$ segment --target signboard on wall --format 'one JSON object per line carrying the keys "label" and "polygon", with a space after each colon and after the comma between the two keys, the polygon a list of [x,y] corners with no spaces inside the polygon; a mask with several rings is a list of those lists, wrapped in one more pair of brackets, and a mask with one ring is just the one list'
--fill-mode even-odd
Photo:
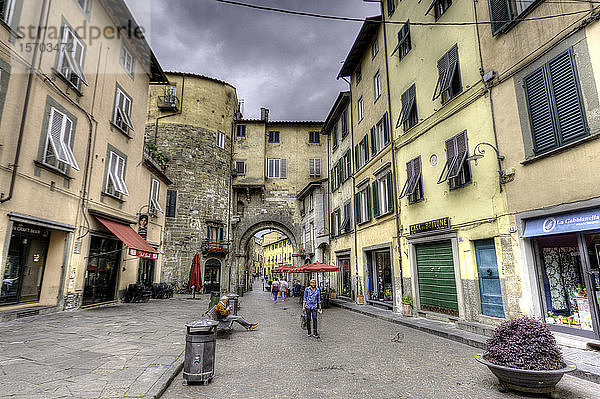
{"label": "signboard on wall", "polygon": [[450,228],[450,224],[449,217],[438,219],[417,224],[410,225],[410,235],[414,234],[432,231],[442,230]]}
{"label": "signboard on wall", "polygon": [[548,216],[535,219],[527,220],[525,230],[523,237],[529,237],[549,235],[590,230],[600,229],[600,208],[592,209],[569,213]]}
{"label": "signboard on wall", "polygon": [[143,258],[148,259],[154,259],[154,260],[158,259],[158,253],[155,253],[138,250],[131,248],[129,250],[129,255]]}

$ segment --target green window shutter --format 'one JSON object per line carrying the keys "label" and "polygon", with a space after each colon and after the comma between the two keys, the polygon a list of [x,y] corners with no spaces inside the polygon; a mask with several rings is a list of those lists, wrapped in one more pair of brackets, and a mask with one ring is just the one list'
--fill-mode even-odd
{"label": "green window shutter", "polygon": [[383,117],[383,125],[384,137],[384,141],[383,146],[385,146],[389,144],[390,142],[390,138],[388,120],[388,114],[386,111]]}
{"label": "green window shutter", "polygon": [[340,230],[341,224],[341,211],[339,210],[336,212],[337,220],[338,235],[341,234],[341,228]]}
{"label": "green window shutter", "polygon": [[375,126],[373,126],[370,131],[371,141],[371,153],[373,156],[377,154],[377,147],[376,142],[377,144],[376,137],[376,130]]}
{"label": "green window shutter", "polygon": [[370,185],[367,184],[366,190],[367,196],[367,203],[366,210],[367,208],[367,213],[365,221],[370,221],[371,219],[371,212],[372,206]]}
{"label": "green window shutter", "polygon": [[572,47],[552,60],[548,64],[548,68],[555,108],[559,140],[561,145],[570,142],[583,136],[587,135],[588,131],[586,124],[585,116],[573,53]]}
{"label": "green window shutter", "polygon": [[373,200],[372,202],[373,212],[373,216],[376,218],[380,216],[379,197],[378,185],[378,181],[376,179],[372,184],[372,196]]}
{"label": "green window shutter", "polygon": [[349,149],[346,155],[347,156],[346,161],[348,174],[347,178],[348,178],[352,176],[352,171],[351,154],[351,150]]}
{"label": "green window shutter", "polygon": [[360,205],[360,195],[361,194],[357,193],[354,195],[355,215],[356,224],[360,224],[362,222],[361,218]]}
{"label": "green window shutter", "polygon": [[330,218],[330,235],[331,237],[335,237],[335,231],[334,218],[335,214],[333,213],[331,213]]}
{"label": "green window shutter", "polygon": [[512,15],[510,7],[509,0],[488,0],[491,19],[492,21],[491,27],[492,29],[492,34],[495,35],[503,30],[512,20]]}
{"label": "green window shutter", "polygon": [[387,176],[387,180],[388,200],[388,211],[393,211],[394,209],[394,196],[393,183],[393,179],[392,172],[390,171]]}
{"label": "green window shutter", "polygon": [[355,170],[359,170],[360,168],[359,151],[359,147],[357,144],[355,147],[355,154],[354,152],[355,158]]}
{"label": "green window shutter", "polygon": [[330,174],[330,181],[331,191],[333,192],[335,191],[334,180],[334,169],[331,169]]}
{"label": "green window shutter", "polygon": [[546,68],[542,67],[527,76],[524,80],[525,90],[530,120],[534,149],[536,153],[540,153],[556,147],[558,144],[558,140],[552,114],[552,108]]}
{"label": "green window shutter", "polygon": [[343,160],[341,157],[338,161],[338,185],[341,186],[341,184],[345,179],[344,180],[343,164]]}

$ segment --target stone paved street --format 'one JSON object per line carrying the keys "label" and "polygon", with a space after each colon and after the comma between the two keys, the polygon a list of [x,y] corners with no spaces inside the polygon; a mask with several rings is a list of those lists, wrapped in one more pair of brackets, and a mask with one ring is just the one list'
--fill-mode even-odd
{"label": "stone paved street", "polygon": [[[295,298],[285,303],[273,304],[266,292],[256,289],[242,298],[241,314],[250,321],[259,321],[258,331],[248,333],[237,326],[231,334],[217,340],[216,376],[209,385],[183,386],[181,372],[164,394],[164,398],[411,398],[514,398],[521,397],[515,394],[502,394],[497,391],[495,377],[484,367],[475,362],[474,357],[479,351],[474,348],[452,341],[338,308],[324,309],[320,322],[321,341],[306,337],[299,325],[300,306]],[[561,397],[567,399],[600,398],[600,385],[567,376],[559,384]],[[400,343],[390,341],[399,333],[403,337]],[[544,397],[533,395],[527,397]]]}

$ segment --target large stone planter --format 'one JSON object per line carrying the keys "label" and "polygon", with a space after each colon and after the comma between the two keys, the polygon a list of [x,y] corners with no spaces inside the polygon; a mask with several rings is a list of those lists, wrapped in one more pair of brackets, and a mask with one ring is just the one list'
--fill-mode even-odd
{"label": "large stone planter", "polygon": [[525,370],[502,366],[490,362],[484,359],[482,355],[477,355],[475,360],[487,366],[490,370],[499,380],[499,390],[504,392],[510,389],[521,392],[536,393],[547,393],[552,398],[557,398],[560,396],[555,391],[556,384],[560,381],[564,374],[576,370],[576,365],[565,365],[562,369],[554,370]]}

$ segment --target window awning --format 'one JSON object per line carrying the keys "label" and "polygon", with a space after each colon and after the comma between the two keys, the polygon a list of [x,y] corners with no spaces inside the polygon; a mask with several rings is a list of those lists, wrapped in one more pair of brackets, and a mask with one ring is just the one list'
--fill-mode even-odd
{"label": "window awning", "polygon": [[108,220],[95,216],[98,221],[102,224],[123,242],[127,246],[129,247],[129,255],[150,259],[158,259],[158,254],[155,249],[134,230],[128,225]]}

